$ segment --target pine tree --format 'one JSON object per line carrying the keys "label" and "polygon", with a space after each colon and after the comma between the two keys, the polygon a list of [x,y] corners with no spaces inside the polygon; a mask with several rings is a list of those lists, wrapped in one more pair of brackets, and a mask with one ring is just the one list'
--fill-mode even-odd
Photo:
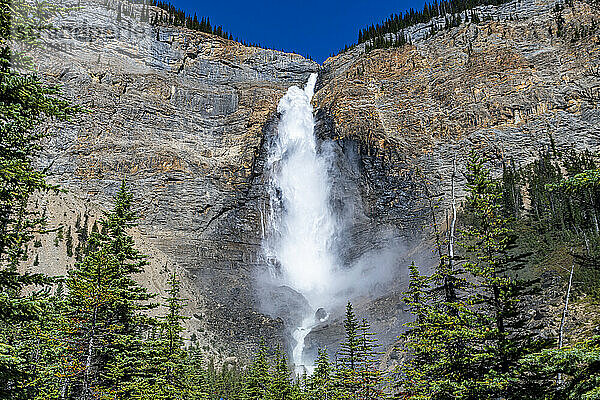
{"label": "pine tree", "polygon": [[[485,321],[470,309],[471,299],[467,297],[448,301],[436,287],[437,276],[422,276],[414,264],[410,268],[410,283],[404,299],[415,316],[415,321],[407,324],[409,329],[403,336],[405,349],[411,353],[411,358],[402,365],[402,374],[406,377],[399,383],[399,392],[416,399],[467,399],[474,398],[476,388],[469,387],[468,382],[475,377],[480,368],[480,360],[487,357],[485,351],[474,358],[474,351],[485,336]],[[455,274],[449,270],[444,270],[448,274]]]}
{"label": "pine tree", "polygon": [[165,368],[165,377],[169,384],[174,385],[175,380],[183,361],[185,354],[183,350],[183,340],[181,335],[183,331],[182,322],[188,319],[181,314],[185,301],[179,297],[181,283],[180,283],[175,272],[173,272],[170,277],[168,295],[165,300],[168,313],[161,317],[161,336],[164,342],[164,349],[167,362],[164,366]]}
{"label": "pine tree", "polygon": [[[19,0],[10,1],[0,0],[0,121],[0,226],[0,397],[9,399],[30,398],[35,397],[31,382],[36,379],[35,348],[30,345],[35,339],[32,330],[44,316],[43,312],[47,301],[50,279],[40,274],[22,274],[17,271],[17,265],[27,257],[27,248],[33,233],[43,227],[44,216],[30,211],[29,200],[33,193],[57,189],[46,182],[44,174],[35,168],[34,164],[41,149],[40,140],[45,136],[42,130],[35,129],[44,121],[50,119],[67,121],[78,109],[61,99],[57,88],[45,85],[35,74],[32,60],[24,53],[10,47],[17,42],[22,49],[30,50],[38,44],[41,33],[48,29],[48,21],[58,12],[58,6],[43,2],[32,4]],[[23,291],[28,286],[28,295]]]}
{"label": "pine tree", "polygon": [[[142,333],[148,326],[148,320],[139,312],[154,307],[146,302],[152,297],[132,278],[132,274],[141,272],[146,262],[145,257],[134,248],[133,238],[126,231],[134,225],[135,216],[131,208],[132,195],[127,192],[124,181],[116,195],[114,209],[100,220],[101,232],[93,235],[92,240],[97,250],[89,253],[70,273],[66,282],[68,290],[66,303],[67,313],[75,332],[69,335],[69,340],[73,341],[72,347],[79,350],[72,354],[72,362],[81,366],[81,372],[72,378],[70,391],[76,396],[87,398],[117,391],[127,387],[127,382],[131,382],[136,377],[143,348]],[[120,394],[127,397],[126,391]]]}
{"label": "pine tree", "polygon": [[[548,349],[528,355],[521,360],[518,371],[519,376],[527,377],[527,386],[525,394],[521,398],[527,399],[544,400],[549,399],[556,400],[597,399],[600,394],[600,336],[594,336],[586,340],[560,349]],[[559,373],[566,379],[559,384],[556,379]]]}
{"label": "pine tree", "polygon": [[344,325],[345,329],[345,339],[340,345],[335,370],[335,380],[336,390],[332,393],[337,396],[361,399],[377,399],[381,397],[381,388],[382,376],[377,367],[377,345],[369,326],[368,322],[364,319],[359,323],[354,313],[352,305],[349,301],[346,310]]}
{"label": "pine tree", "polygon": [[68,257],[72,257],[73,255],[73,239],[71,230],[71,226],[69,225],[65,242],[66,249],[66,253]]}
{"label": "pine tree", "polygon": [[360,377],[358,372],[361,364],[361,339],[359,335],[359,324],[353,310],[352,304],[348,302],[346,308],[344,324],[345,332],[345,339],[340,345],[340,349],[336,363],[336,377],[337,385],[346,393],[353,394],[358,392],[360,385]]}
{"label": "pine tree", "polygon": [[[487,316],[491,324],[486,345],[493,356],[488,368],[498,374],[498,382],[506,379],[530,344],[529,335],[521,333],[523,318],[517,306],[525,293],[525,287],[531,284],[515,279],[517,271],[523,267],[522,255],[510,252],[515,242],[515,236],[508,219],[502,209],[502,194],[500,185],[491,179],[489,171],[485,166],[486,159],[472,153],[467,166],[467,211],[471,216],[471,224],[465,231],[465,248],[470,259],[463,267],[477,279],[480,289],[476,295],[476,302],[488,311]],[[504,389],[510,384],[506,381],[502,383]]]}
{"label": "pine tree", "polygon": [[141,347],[141,354],[134,361],[137,365],[137,377],[121,389],[127,393],[131,393],[135,398],[144,399],[175,399],[180,398],[190,391],[184,378],[186,371],[185,363],[187,355],[185,350],[182,336],[183,328],[182,324],[187,318],[180,314],[185,301],[179,297],[180,289],[180,283],[175,272],[170,275],[168,294],[163,305],[167,312],[159,317],[159,321],[154,328],[159,331],[143,343]]}
{"label": "pine tree", "polygon": [[242,399],[245,400],[262,400],[266,398],[270,380],[269,371],[269,366],[267,358],[267,350],[264,342],[261,344],[253,362],[249,367],[244,377]]}
{"label": "pine tree", "polygon": [[241,399],[242,392],[241,379],[241,373],[237,365],[224,365],[218,370],[216,370],[213,365],[209,368],[214,372],[210,374],[213,378],[208,384],[208,391],[212,394],[214,398],[218,399],[222,398],[227,399],[237,400]]}
{"label": "pine tree", "polygon": [[334,395],[333,372],[330,365],[327,353],[324,349],[318,349],[318,357],[316,361],[316,367],[312,375],[308,380],[306,391],[308,400],[330,400],[334,399]]}
{"label": "pine tree", "polygon": [[[215,385],[211,386],[208,372],[204,367],[202,360],[202,352],[195,346],[191,346],[185,353],[183,378],[185,381],[184,385],[185,389],[185,399],[196,400],[200,400],[213,399],[216,392]],[[238,394],[242,391],[239,385],[239,378],[226,387],[234,392]],[[234,397],[227,392],[224,393],[218,393],[220,398],[225,398],[234,400],[240,397]]]}
{"label": "pine tree", "polygon": [[34,356],[36,381],[32,386],[33,391],[31,398],[35,400],[63,399],[67,397],[68,382],[71,376],[76,373],[76,366],[72,365],[65,361],[73,349],[69,347],[69,343],[65,338],[65,332],[70,332],[69,321],[65,317],[65,299],[62,282],[60,280],[55,288],[54,295],[49,297],[44,305],[43,316],[31,326],[31,339],[22,342],[32,347]]}
{"label": "pine tree", "polygon": [[[472,153],[467,166],[467,193],[465,216],[467,221],[462,240],[466,259],[461,269],[439,268],[433,276],[421,276],[415,266],[411,266],[411,283],[405,300],[416,316],[416,320],[408,325],[410,329],[405,335],[406,346],[412,353],[412,359],[403,366],[404,379],[399,389],[419,399],[438,399],[519,398],[521,386],[512,374],[518,364],[519,359],[539,346],[522,329],[523,320],[518,305],[525,294],[526,283],[515,279],[516,272],[522,265],[522,256],[512,251],[515,238],[502,206],[502,196],[499,184],[493,180],[485,166],[486,160]],[[457,296],[448,296],[436,286],[450,278],[456,284]]]}
{"label": "pine tree", "polygon": [[275,363],[269,382],[266,399],[273,400],[285,400],[291,397],[293,389],[290,378],[290,373],[285,355],[278,350],[276,356]]}
{"label": "pine tree", "polygon": [[507,217],[511,217],[517,220],[520,216],[523,205],[522,197],[519,186],[519,174],[513,159],[510,163],[503,162],[502,188],[501,193],[502,191],[503,208]]}
{"label": "pine tree", "polygon": [[366,400],[377,399],[382,397],[382,374],[378,368],[378,358],[379,354],[377,351],[378,345],[367,319],[362,319],[358,329],[358,333],[360,342],[359,346],[359,350],[362,359],[359,371],[360,391],[360,398]]}

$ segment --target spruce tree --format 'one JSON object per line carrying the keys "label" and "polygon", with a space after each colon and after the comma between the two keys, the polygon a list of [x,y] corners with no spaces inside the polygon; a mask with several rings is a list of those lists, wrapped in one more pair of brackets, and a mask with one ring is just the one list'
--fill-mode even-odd
{"label": "spruce tree", "polygon": [[[465,399],[476,398],[475,387],[470,387],[469,382],[481,368],[480,360],[488,357],[485,351],[474,358],[474,351],[485,337],[485,321],[472,310],[473,301],[467,295],[455,300],[447,300],[437,289],[435,276],[425,276],[420,274],[414,263],[410,268],[410,283],[404,300],[415,316],[415,320],[407,325],[409,329],[403,336],[405,350],[411,355],[401,367],[404,378],[400,383],[398,391],[417,399]],[[444,270],[448,274],[452,273],[448,270]]]}
{"label": "spruce tree", "polygon": [[[588,400],[597,399],[600,395],[600,336],[593,337],[560,349],[547,349],[528,355],[521,360],[518,370],[518,374],[527,379],[527,385],[520,398],[530,400],[576,400],[583,399]],[[557,379],[559,373],[562,377],[560,383]]]}
{"label": "spruce tree", "polygon": [[290,373],[285,355],[278,350],[276,355],[274,367],[270,377],[266,399],[273,400],[284,400],[292,398],[293,385],[291,384]]}
{"label": "spruce tree", "polygon": [[502,208],[502,197],[501,186],[491,178],[489,170],[485,167],[486,159],[472,153],[467,166],[467,203],[466,210],[471,218],[469,227],[464,231],[465,240],[464,245],[468,259],[464,266],[465,270],[472,274],[478,284],[478,290],[474,296],[477,304],[488,312],[484,314],[490,321],[489,332],[485,344],[492,356],[487,368],[496,374],[496,381],[502,385],[502,392],[509,387],[508,377],[512,369],[516,367],[518,361],[533,345],[528,334],[523,332],[523,316],[518,307],[523,296],[528,293],[525,289],[532,282],[523,282],[516,278],[518,272],[523,266],[522,254],[514,254],[515,235],[509,220]]}
{"label": "spruce tree", "polygon": [[[184,380],[185,378],[186,398],[193,400],[198,400],[213,399],[216,392],[214,385],[211,386],[207,372],[202,362],[202,355],[200,350],[196,347],[191,347],[186,351],[185,369]],[[230,389],[239,396],[235,397],[228,392],[218,394],[220,398],[231,398],[232,400],[240,398],[241,389],[239,386],[239,378],[236,380],[232,380],[232,384],[228,386],[225,390]]]}
{"label": "spruce tree", "polygon": [[308,380],[306,387],[307,396],[308,400],[332,400],[334,397],[333,373],[326,350],[322,349],[319,349],[315,370]]}
{"label": "spruce tree", "polygon": [[[45,136],[42,130],[35,129],[45,121],[52,119],[65,121],[79,109],[62,100],[58,88],[45,85],[34,73],[35,68],[30,57],[24,52],[37,46],[41,33],[48,29],[48,21],[59,11],[56,5],[42,2],[30,4],[20,0],[0,0],[0,121],[0,231],[0,397],[10,399],[33,398],[35,394],[31,382],[36,380],[35,348],[30,345],[38,338],[32,336],[34,325],[39,324],[46,306],[50,279],[40,274],[22,274],[17,271],[17,267],[27,256],[27,249],[33,233],[43,228],[44,216],[30,211],[29,200],[33,193],[57,189],[45,181],[44,173],[35,168],[35,162],[41,149],[41,139]],[[15,43],[22,50],[15,50]]]}
{"label": "spruce tree", "polygon": [[346,308],[344,324],[345,332],[345,340],[340,344],[340,348],[336,362],[336,377],[337,385],[348,395],[353,394],[358,392],[360,385],[360,377],[358,372],[361,364],[361,339],[359,335],[359,324],[353,310],[352,304],[348,302]]}
{"label": "spruce tree", "polygon": [[67,301],[67,314],[75,331],[68,338],[74,342],[73,347],[79,350],[72,354],[72,362],[81,365],[81,372],[72,378],[71,391],[76,397],[91,398],[116,392],[125,397],[129,395],[126,384],[136,378],[143,348],[142,333],[148,328],[149,320],[140,312],[155,306],[147,303],[151,296],[132,278],[133,274],[141,272],[147,258],[134,248],[134,242],[128,231],[135,223],[135,216],[131,208],[132,195],[126,190],[124,181],[116,195],[114,209],[100,220],[101,231],[91,237],[95,250],[89,253],[70,273],[66,282],[68,290]]}
{"label": "spruce tree", "polygon": [[261,344],[253,362],[249,367],[245,374],[243,383],[242,400],[263,400],[267,395],[267,390],[269,386],[270,377],[269,372],[269,364],[267,358],[267,350],[264,342]]}
{"label": "spruce tree", "polygon": [[[512,250],[515,238],[508,219],[502,207],[502,197],[499,184],[490,177],[489,171],[485,166],[486,160],[472,153],[467,166],[466,228],[462,231],[465,260],[460,269],[439,268],[433,276],[421,276],[416,266],[411,266],[411,282],[405,300],[416,316],[405,336],[406,346],[411,352],[411,359],[401,367],[405,376],[400,389],[420,399],[441,399],[518,398],[519,381],[512,375],[521,357],[535,349],[537,345],[523,329],[523,320],[518,305],[525,294],[526,283],[516,279],[516,273],[522,266],[522,256]],[[456,283],[457,296],[446,296],[437,284],[450,280]]]}
{"label": "spruce tree", "polygon": [[[335,382],[336,390],[332,393],[343,398],[372,399],[381,398],[382,394],[381,390],[382,376],[377,367],[378,355],[376,350],[378,346],[366,318],[359,322],[354,313],[352,305],[349,301],[346,310],[344,325],[345,329],[345,339],[340,345],[335,369]],[[320,355],[323,364],[325,355]]]}
{"label": "spruce tree", "polygon": [[367,319],[363,319],[358,327],[359,342],[359,350],[361,357],[361,365],[359,369],[360,393],[360,398],[366,400],[377,399],[382,397],[382,374],[378,367],[378,357],[380,354],[377,350],[379,347]]}
{"label": "spruce tree", "polygon": [[120,390],[140,399],[177,399],[192,391],[187,387],[188,383],[185,378],[186,370],[185,362],[187,357],[182,336],[183,328],[182,324],[187,318],[182,315],[181,311],[184,305],[184,300],[179,297],[180,283],[175,272],[170,275],[168,284],[169,288],[163,306],[166,310],[165,314],[158,317],[158,322],[153,327],[156,331],[142,343],[140,353],[131,361],[136,364],[137,373],[134,379],[124,385]]}

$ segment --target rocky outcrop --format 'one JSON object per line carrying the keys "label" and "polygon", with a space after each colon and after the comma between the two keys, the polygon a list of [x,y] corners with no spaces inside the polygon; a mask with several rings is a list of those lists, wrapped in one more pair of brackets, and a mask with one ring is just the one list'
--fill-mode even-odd
{"label": "rocky outcrop", "polygon": [[[580,33],[600,22],[600,13],[586,2],[577,2],[561,11],[564,22],[561,37],[557,36],[557,14],[551,1],[525,0],[506,4],[497,8],[489,6],[475,11],[494,19],[483,23],[465,23],[458,27],[437,32],[434,36],[397,49],[374,50],[364,55],[364,44],[325,62],[318,92],[314,100],[323,116],[332,120],[333,129],[323,134],[338,138],[351,138],[363,143],[365,148],[388,165],[392,176],[408,176],[418,166],[423,174],[443,192],[448,186],[452,161],[456,157],[460,164],[471,149],[478,147],[524,164],[533,159],[542,147],[548,146],[552,136],[560,149],[599,149],[600,139],[597,134],[600,118],[598,107],[600,83],[598,46],[600,42],[598,31],[584,35]],[[422,23],[406,33],[419,38],[418,32],[431,30]]]}

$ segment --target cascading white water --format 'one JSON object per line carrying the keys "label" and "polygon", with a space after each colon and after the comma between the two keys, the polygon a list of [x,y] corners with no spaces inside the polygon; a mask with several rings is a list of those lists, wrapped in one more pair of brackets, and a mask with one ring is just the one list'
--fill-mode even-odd
{"label": "cascading white water", "polygon": [[336,259],[331,247],[336,228],[336,222],[330,206],[330,195],[331,183],[328,174],[328,163],[326,157],[320,154],[314,134],[313,108],[310,104],[318,74],[312,74],[303,90],[295,86],[291,87],[280,101],[278,107],[281,117],[278,127],[278,133],[270,150],[267,165],[271,174],[270,185],[271,211],[265,249],[267,255],[279,269],[278,275],[282,283],[302,294],[308,300],[312,311],[292,334],[296,344],[293,350],[293,360],[296,366],[304,365],[302,357],[305,337],[316,323],[314,313],[317,308],[327,306],[328,298],[331,294],[332,277],[335,271]]}

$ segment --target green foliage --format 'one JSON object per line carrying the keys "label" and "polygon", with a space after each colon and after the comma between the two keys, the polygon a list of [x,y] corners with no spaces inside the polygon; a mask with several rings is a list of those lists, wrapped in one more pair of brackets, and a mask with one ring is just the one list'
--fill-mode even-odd
{"label": "green foliage", "polygon": [[[32,237],[43,233],[44,216],[30,212],[29,201],[34,192],[58,189],[46,183],[44,174],[34,168],[44,130],[35,129],[49,119],[67,121],[78,109],[60,98],[59,89],[46,86],[36,77],[25,51],[35,45],[49,18],[61,9],[50,4],[0,0],[0,291],[0,398],[13,399],[248,399],[290,400],[385,399],[383,376],[378,369],[377,345],[367,320],[358,320],[350,303],[346,306],[345,335],[335,366],[330,363],[326,351],[320,349],[313,376],[294,377],[283,352],[271,359],[263,343],[251,365],[243,371],[236,365],[215,366],[211,359],[206,365],[199,347],[202,339],[195,336],[187,349],[183,337],[183,305],[178,278],[172,273],[160,316],[150,318],[151,295],[132,278],[147,266],[147,258],[137,250],[130,231],[135,225],[134,200],[123,182],[115,198],[114,209],[88,230],[88,215],[79,216],[74,232],[69,226],[65,240],[67,257],[76,256],[77,263],[64,282],[38,274],[20,274],[16,269],[27,255],[27,247],[42,248],[42,241]],[[524,328],[520,306],[527,284],[516,277],[523,265],[522,254],[515,247],[515,226],[526,234],[520,244],[534,236],[549,243],[538,252],[569,246],[578,266],[576,280],[585,282],[584,290],[600,298],[600,237],[598,218],[600,210],[600,174],[594,157],[587,153],[558,154],[553,147],[530,166],[519,169],[513,162],[504,164],[502,182],[492,179],[484,161],[473,155],[468,164],[465,227],[462,233],[463,260],[441,254],[439,264],[432,275],[422,275],[414,264],[410,268],[411,281],[405,299],[416,317],[402,338],[409,357],[401,368],[401,380],[396,382],[397,396],[414,399],[600,399],[600,341],[598,337],[560,349],[540,349]],[[459,11],[484,3],[444,3],[426,5],[422,13],[412,11],[359,34],[359,42],[369,41],[369,48],[405,45],[404,33],[393,42],[384,35],[449,12],[448,27],[462,23]],[[158,24],[174,24],[231,38],[207,19],[192,17],[163,3],[143,3],[140,19]],[[131,6],[118,4],[117,19],[132,15]],[[60,229],[55,242],[57,248],[63,235]],[[529,197],[531,206],[527,209],[523,197]],[[157,13],[150,4],[166,12]],[[40,264],[37,253],[33,265]]]}
{"label": "green foliage", "polygon": [[179,9],[167,2],[152,0],[149,4],[159,8],[160,10],[164,10],[164,12],[155,13],[153,17],[150,17],[150,12],[148,7],[145,3],[141,18],[144,21],[150,21],[155,25],[159,23],[170,24],[177,26],[184,26],[189,29],[216,35],[233,41],[233,38],[231,34],[224,31],[222,26],[212,26],[208,17],[203,17],[199,20],[195,13],[193,17],[189,15],[183,10]]}
{"label": "green foliage", "polygon": [[164,297],[164,306],[166,313],[158,318],[158,324],[152,327],[156,330],[140,347],[140,353],[133,353],[129,360],[120,360],[134,365],[137,372],[133,380],[121,386],[120,391],[133,398],[146,399],[163,399],[180,398],[188,392],[189,384],[185,379],[187,354],[183,347],[184,343],[181,334],[183,330],[182,324],[187,318],[181,315],[184,300],[179,297],[180,284],[174,271],[170,276],[168,296]]}
{"label": "green foliage", "polygon": [[43,131],[35,129],[43,122],[51,119],[66,120],[78,109],[59,97],[59,89],[43,84],[33,72],[33,65],[24,52],[37,44],[40,32],[48,28],[48,20],[60,9],[49,3],[30,3],[18,0],[14,1],[2,0],[0,4],[0,397],[10,399],[33,398],[31,385],[38,377],[37,360],[31,340],[34,330],[43,318],[48,296],[48,291],[43,289],[51,283],[51,279],[39,274],[21,274],[17,272],[17,265],[26,258],[28,244],[43,227],[44,216],[31,211],[28,206],[31,195],[37,192],[56,188],[46,183],[44,174],[34,167],[35,159],[41,150],[40,139],[44,137]]}
{"label": "green foliage", "polygon": [[382,48],[384,49],[389,48],[393,48],[402,47],[408,43],[405,35],[403,30],[397,34],[395,34],[388,38],[387,36],[377,36],[367,43],[365,48],[365,52],[369,52],[374,49],[378,49]]}
{"label": "green foliage", "polygon": [[[600,298],[600,256],[598,224],[600,209],[600,192],[598,167],[594,156],[587,151],[580,153],[573,151],[560,153],[553,147],[549,150],[540,152],[539,158],[531,164],[518,168],[512,165],[504,170],[503,181],[505,215],[512,217],[512,224],[518,232],[518,245],[526,252],[532,252],[527,261],[528,274],[535,274],[536,269],[559,268],[571,263],[574,256],[579,266],[575,270],[575,281],[586,282],[579,288],[595,299]],[[515,207],[513,199],[524,195],[529,199],[530,206],[526,208],[522,206]]]}
{"label": "green foliage", "polygon": [[[499,5],[507,2],[507,0],[477,0],[459,1],[437,0],[433,3],[425,3],[422,11],[411,9],[404,13],[397,14],[393,14],[381,23],[373,25],[367,28],[359,30],[358,37],[358,43],[369,42],[367,51],[373,48],[398,47],[405,43],[396,45],[394,41],[387,41],[388,35],[394,35],[405,29],[420,23],[429,23],[433,18],[445,17],[445,29],[458,26],[462,23],[462,19],[461,14],[464,12],[474,24],[481,21],[475,12],[468,13],[466,11],[479,6],[492,5]],[[435,33],[435,26],[432,26],[431,36]],[[401,35],[401,40],[405,39],[403,31]]]}
{"label": "green foliage", "polygon": [[[499,184],[491,178],[484,159],[472,153],[467,165],[467,179],[466,218],[469,222],[461,234],[466,259],[459,268],[449,268],[443,257],[435,274],[423,277],[414,265],[410,267],[411,279],[405,300],[417,318],[408,325],[409,329],[403,338],[412,358],[401,367],[405,378],[400,382],[399,391],[418,399],[447,399],[514,398],[520,383],[514,379],[512,372],[522,356],[536,348],[526,331],[522,330],[522,319],[517,306],[524,295],[524,284],[513,277],[522,264],[521,259],[510,251],[514,243],[514,236],[502,205],[503,198]],[[444,287],[451,281],[455,295]]]}
{"label": "green foliage", "polygon": [[[472,309],[474,301],[473,296],[465,296],[459,299],[449,301],[440,296],[440,292],[435,290],[435,277],[421,275],[416,266],[410,266],[411,278],[405,301],[411,308],[416,318],[414,322],[408,324],[409,329],[403,337],[405,349],[411,353],[411,359],[402,365],[402,374],[407,378],[400,381],[399,392],[417,399],[448,399],[453,398],[462,399],[474,398],[482,393],[481,383],[485,379],[480,375],[483,371],[482,366],[489,362],[492,356],[484,347],[475,356],[474,351],[488,336],[487,320]],[[446,271],[447,275],[455,276],[455,272]]]}
{"label": "green foliage", "polygon": [[[206,370],[206,379],[203,383],[206,392],[211,400],[229,399],[234,400],[238,400],[242,398],[243,394],[243,381],[242,372],[237,365],[226,365],[219,369],[215,368],[212,359]],[[196,368],[197,371],[203,371],[199,368]]]}
{"label": "green foliage", "polygon": [[333,378],[333,372],[328,358],[327,353],[324,349],[319,349],[314,372],[306,384],[306,396],[308,400],[330,400],[334,398],[335,388]]}
{"label": "green foliage", "polygon": [[130,394],[131,388],[128,384],[137,379],[144,347],[139,333],[149,328],[149,320],[139,312],[154,307],[146,302],[152,297],[132,278],[132,274],[141,272],[146,262],[145,257],[135,249],[133,239],[126,231],[135,224],[135,216],[131,208],[132,195],[127,192],[124,181],[115,198],[115,205],[113,211],[106,214],[100,223],[106,233],[97,233],[91,238],[97,250],[91,252],[70,272],[66,283],[68,290],[66,302],[66,313],[69,319],[69,329],[75,329],[67,335],[75,350],[69,355],[71,363],[79,366],[80,371],[72,377],[69,383],[69,392],[76,396],[100,396],[115,392],[126,397]]}
{"label": "green foliage", "polygon": [[346,398],[375,399],[380,398],[381,392],[382,375],[377,367],[377,345],[368,323],[364,318],[360,323],[356,318],[352,305],[349,301],[346,307],[344,324],[345,332],[345,339],[340,345],[340,350],[336,361],[335,376],[335,383],[338,394]]}
{"label": "green foliage", "polygon": [[573,152],[562,155],[547,151],[541,153],[538,159],[530,166],[524,168],[521,172],[523,179],[522,185],[527,185],[531,204],[530,217],[535,227],[541,232],[549,231],[562,232],[571,231],[575,232],[592,231],[598,235],[598,210],[600,198],[600,192],[595,171],[597,169],[595,160],[590,153],[586,152],[580,154]]}
{"label": "green foliage", "polygon": [[292,398],[295,388],[291,381],[291,373],[288,367],[286,357],[279,351],[278,351],[275,358],[275,364],[272,370],[267,389],[267,394],[266,399],[273,400],[283,400]]}
{"label": "green foliage", "polygon": [[73,239],[71,230],[71,226],[69,226],[67,233],[66,241],[65,246],[66,244],[66,253],[68,257],[72,257],[73,255]]}
{"label": "green foliage", "polygon": [[[23,254],[24,246],[42,222],[41,216],[33,214],[27,209],[28,200],[33,192],[55,188],[45,182],[43,173],[34,169],[33,160],[40,151],[40,139],[45,135],[34,128],[46,119],[67,119],[76,109],[57,97],[58,89],[44,85],[34,74],[24,74],[12,68],[12,52],[8,44],[9,35],[0,38],[0,118],[2,122],[0,126],[0,179],[2,183],[0,193],[0,261],[4,266],[17,264]],[[2,3],[3,12],[15,11],[9,15],[20,12],[20,7],[26,7],[18,2],[13,2],[9,5]],[[15,33],[20,38],[23,33]],[[9,30],[10,26],[1,28]]]}
{"label": "green foliage", "polygon": [[522,399],[547,399],[590,400],[600,398],[600,337],[595,336],[585,341],[560,349],[549,349],[524,357],[519,368],[519,372],[527,377],[528,383],[528,395]]}
{"label": "green foliage", "polygon": [[523,198],[520,186],[520,175],[513,159],[509,163],[503,162],[503,172],[501,185],[502,201],[502,205],[505,216],[516,220],[521,217],[523,208]]}
{"label": "green foliage", "polygon": [[248,371],[245,375],[243,385],[243,389],[242,400],[257,400],[266,398],[269,385],[269,365],[267,357],[267,350],[265,344],[262,342],[253,362],[249,367]]}

